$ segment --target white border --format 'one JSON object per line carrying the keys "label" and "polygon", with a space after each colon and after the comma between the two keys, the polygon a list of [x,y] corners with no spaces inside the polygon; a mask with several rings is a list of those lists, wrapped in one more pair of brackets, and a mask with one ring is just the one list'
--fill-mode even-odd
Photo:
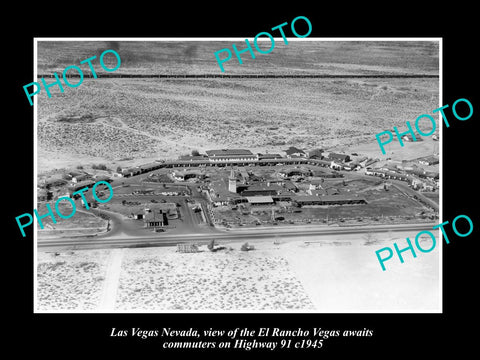
{"label": "white border", "polygon": [[[38,310],[37,285],[37,244],[38,240],[36,226],[34,225],[34,298],[34,313],[73,313],[77,314],[90,313],[115,314],[128,313],[153,313],[157,314],[168,313],[190,314],[203,313],[219,314],[226,313],[278,314],[282,313],[324,314],[352,314],[363,313],[374,314],[427,313],[443,313],[443,246],[441,230],[438,230],[439,264],[439,310],[395,311],[382,310],[375,312],[369,311],[347,312],[327,312],[296,310],[277,310],[273,311],[255,310],[212,310],[208,311],[198,310],[192,310],[186,311],[182,310],[160,311],[156,310],[120,311],[106,312],[99,310],[84,310],[80,311],[68,310]],[[41,41],[72,41],[76,42],[119,41],[154,41],[158,42],[167,41],[177,42],[190,41],[216,41],[223,42],[253,40],[255,37],[213,37],[209,38],[187,37],[154,38],[120,37],[97,37],[93,38],[85,37],[70,38],[66,37],[41,37],[33,39],[34,52],[33,71],[34,76],[32,81],[36,81],[38,72],[37,71],[38,50],[37,43]],[[397,37],[393,38],[375,37],[340,37],[318,38],[311,37],[295,38],[289,37],[288,42],[305,41],[337,42],[344,41],[372,42],[379,41],[385,42],[394,41],[430,41],[439,43],[439,108],[443,102],[443,37]],[[440,179],[439,212],[440,223],[443,221],[443,120],[439,113],[440,138],[439,143],[439,175]],[[34,115],[34,197],[33,202],[36,209],[37,203],[37,110],[37,101],[35,100],[33,105]],[[258,38],[257,41],[268,41],[270,38]],[[281,37],[274,37],[275,41],[284,39]]]}

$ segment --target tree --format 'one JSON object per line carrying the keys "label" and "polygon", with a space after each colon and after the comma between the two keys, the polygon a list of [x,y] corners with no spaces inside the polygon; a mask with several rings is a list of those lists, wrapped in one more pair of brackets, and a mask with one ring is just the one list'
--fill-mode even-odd
{"label": "tree", "polygon": [[116,173],[121,173],[122,171],[122,169],[119,165],[116,170],[118,172]]}
{"label": "tree", "polygon": [[192,156],[200,156],[200,154],[198,150],[192,150],[191,153]]}

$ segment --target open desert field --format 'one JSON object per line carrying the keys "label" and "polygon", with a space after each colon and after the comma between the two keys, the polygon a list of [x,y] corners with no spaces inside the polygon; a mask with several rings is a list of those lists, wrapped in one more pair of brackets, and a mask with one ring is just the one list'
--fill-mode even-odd
{"label": "open desert field", "polygon": [[332,236],[293,241],[287,238],[252,243],[256,249],[248,252],[240,251],[240,243],[221,244],[227,249],[211,252],[201,245],[199,253],[179,253],[172,247],[155,248],[75,251],[56,255],[38,252],[38,309],[42,311],[162,312],[216,311],[335,312],[435,312],[439,310],[439,254],[437,249],[427,254],[418,254],[417,259],[404,252],[405,263],[401,264],[397,257],[385,263],[388,271],[382,271],[374,251],[391,245],[393,241],[403,244],[406,236],[415,236],[408,233],[377,234]]}
{"label": "open desert field", "polygon": [[[376,144],[375,134],[405,123],[405,119],[413,119],[438,107],[438,81],[434,79],[259,79],[88,79],[79,89],[66,89],[64,94],[56,94],[50,99],[40,99],[38,115],[38,168],[41,172],[67,165],[73,166],[84,165],[84,161],[108,162],[113,167],[124,164],[121,159],[134,157],[140,164],[156,159],[176,158],[193,150],[202,151],[215,148],[247,148],[260,152],[281,152],[290,146],[308,149],[319,147],[327,149],[348,148],[363,143]],[[39,156],[53,153],[64,154],[57,159]],[[68,154],[71,162],[65,161]]]}
{"label": "open desert field", "polygon": [[39,311],[59,310],[64,311],[91,311],[96,309],[101,299],[101,295],[105,279],[106,266],[108,258],[109,250],[96,250],[87,252],[68,252],[57,255],[53,253],[38,253],[37,274],[37,302]]}
{"label": "open desert field", "polygon": [[[176,158],[191,151],[230,147],[247,148],[259,152],[279,152],[291,146],[307,149],[318,147],[331,150],[375,142],[374,134],[402,124],[438,107],[438,78],[408,78],[368,79],[364,78],[312,79],[288,79],[274,78],[252,79],[204,79],[100,78],[85,79],[79,88],[67,88],[62,94],[55,86],[49,99],[43,91],[38,96],[38,172],[43,173],[53,169],[105,162],[112,168],[148,162],[157,159]],[[438,74],[438,45],[431,42],[383,42],[364,44],[357,42],[292,42],[271,54],[246,61],[243,65],[231,65],[231,74],[418,74]],[[163,43],[148,47],[144,43],[126,42],[109,44],[90,42],[40,42],[38,64],[39,73],[51,73],[107,48],[115,48],[124,59],[118,72],[149,74],[165,73],[182,74],[217,73],[213,52],[229,44],[193,42],[183,44]]]}

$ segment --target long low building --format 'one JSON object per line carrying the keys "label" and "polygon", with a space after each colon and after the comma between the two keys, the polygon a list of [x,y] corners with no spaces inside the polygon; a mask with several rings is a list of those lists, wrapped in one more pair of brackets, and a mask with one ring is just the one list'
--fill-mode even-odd
{"label": "long low building", "polygon": [[[121,170],[120,175],[124,177],[129,177],[139,175],[163,168],[189,167],[230,166],[245,166],[249,165],[266,166],[297,165],[311,165],[323,167],[332,168],[332,161],[328,161],[317,159],[301,157],[291,158],[265,158],[261,159],[247,150],[251,154],[234,154],[223,157],[221,153],[212,153],[212,157],[196,160],[169,160],[151,163]],[[341,173],[339,176],[343,176]]]}
{"label": "long low building", "polygon": [[360,197],[348,195],[326,195],[324,196],[298,196],[292,197],[292,200],[299,204],[300,206],[313,205],[335,205],[358,204],[367,204],[365,197]]}
{"label": "long low building", "polygon": [[240,194],[245,197],[252,196],[269,196],[278,195],[283,189],[283,187],[275,184],[265,185],[267,184],[255,184],[247,187],[247,189],[241,191]]}
{"label": "long low building", "polygon": [[243,161],[258,160],[258,156],[254,154],[249,150],[245,149],[222,149],[218,150],[207,150],[206,153],[210,161],[216,162],[217,161]]}
{"label": "long low building", "polygon": [[247,196],[246,198],[249,204],[254,205],[264,205],[273,204],[274,202],[273,198],[270,196]]}

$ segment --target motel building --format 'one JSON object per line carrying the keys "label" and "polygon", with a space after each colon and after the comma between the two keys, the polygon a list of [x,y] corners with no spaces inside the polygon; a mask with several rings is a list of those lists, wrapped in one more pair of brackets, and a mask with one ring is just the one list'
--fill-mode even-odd
{"label": "motel building", "polygon": [[420,164],[428,166],[439,164],[439,158],[435,156],[428,156],[428,157],[418,160],[419,164]]}
{"label": "motel building", "polygon": [[258,156],[254,154],[249,150],[245,149],[221,149],[219,150],[207,150],[206,153],[208,157],[210,162],[223,162],[228,161],[232,162],[241,161],[254,161],[258,160]]}
{"label": "motel building", "polygon": [[285,152],[287,158],[304,157],[306,157],[306,155],[304,151],[295,147],[290,146]]}
{"label": "motel building", "polygon": [[175,180],[180,181],[187,181],[193,179],[201,179],[205,178],[205,174],[201,171],[197,170],[178,170],[180,171],[176,171],[172,172],[172,176]]}
{"label": "motel building", "polygon": [[163,210],[145,209],[145,212],[143,216],[144,227],[147,228],[161,228],[168,225],[168,220],[166,214]]}
{"label": "motel building", "polygon": [[253,206],[257,206],[274,205],[274,201],[272,197],[270,196],[248,196],[246,197],[248,204],[249,204]]}

